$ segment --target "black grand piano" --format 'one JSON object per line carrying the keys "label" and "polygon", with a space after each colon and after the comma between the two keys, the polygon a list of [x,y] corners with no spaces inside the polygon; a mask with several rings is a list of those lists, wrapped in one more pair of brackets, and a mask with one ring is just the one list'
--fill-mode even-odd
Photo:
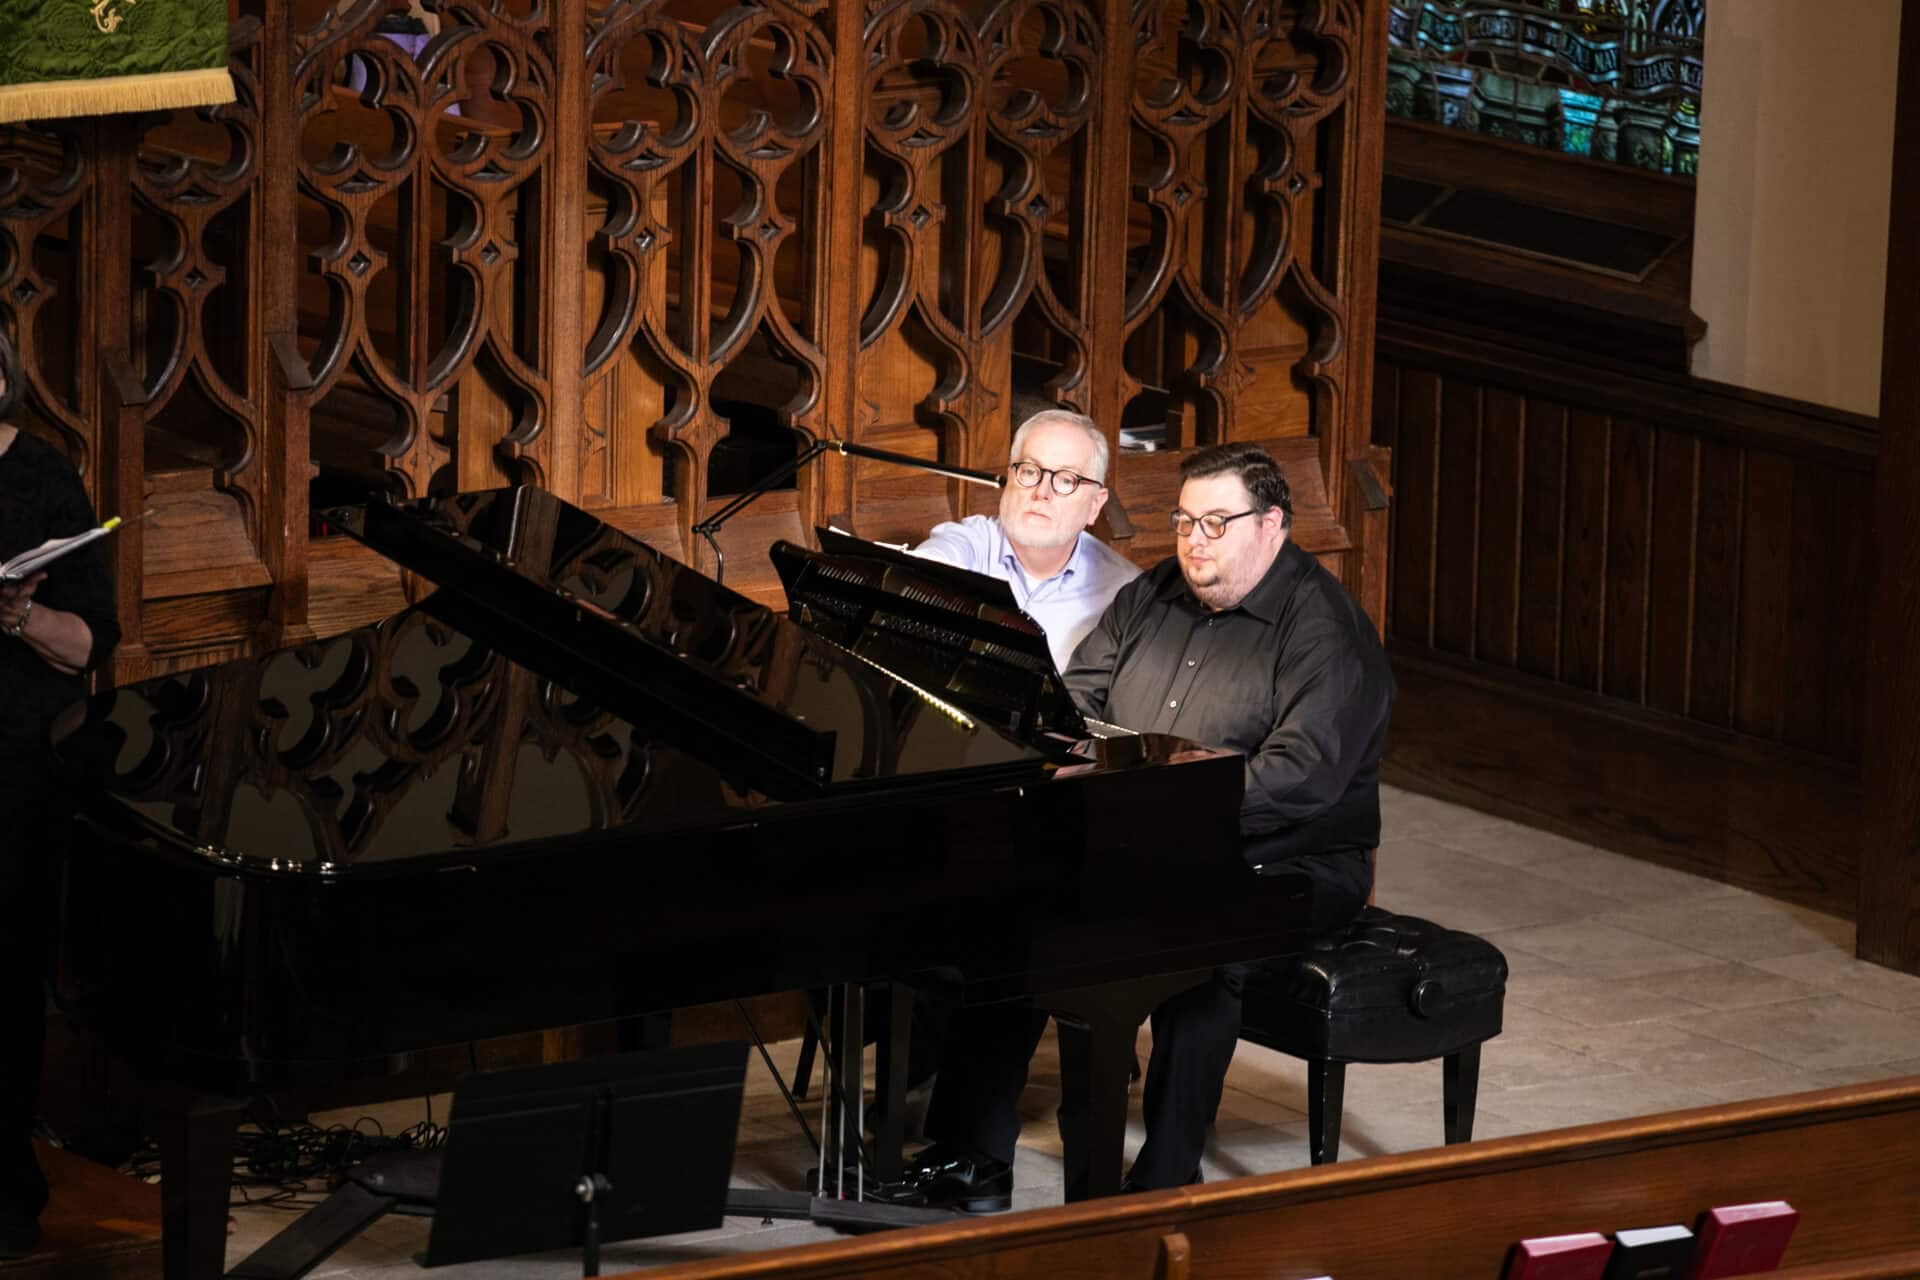
{"label": "black grand piano", "polygon": [[1038,626],[966,575],[845,543],[827,551],[775,544],[792,616],[763,608],[539,489],[521,488],[331,512],[334,523],[435,585],[413,608],[305,647],[138,683],[94,697],[56,728],[55,752],[89,787],[68,857],[60,985],[63,1003],[171,1101],[161,1140],[168,1276],[220,1275],[236,1100],[295,1084],[395,1072],[413,1051],[762,993],[888,979],[930,985],[963,1002],[1036,996],[1084,1037],[1093,1079],[1085,1156],[1091,1194],[1117,1190],[1133,1029],[1158,997],[1213,967],[1298,946],[1307,917],[1304,881],[1254,875],[1239,853],[1240,759],[1159,735],[1093,737],[1059,684]]}

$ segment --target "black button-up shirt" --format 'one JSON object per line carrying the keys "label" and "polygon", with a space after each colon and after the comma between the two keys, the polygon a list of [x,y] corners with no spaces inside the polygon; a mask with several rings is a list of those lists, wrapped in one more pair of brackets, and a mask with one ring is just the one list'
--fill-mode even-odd
{"label": "black button-up shirt", "polygon": [[1310,555],[1288,540],[1266,575],[1236,607],[1215,613],[1193,597],[1173,556],[1123,588],[1075,652],[1064,679],[1084,714],[1138,731],[1167,733],[1246,754],[1246,779],[1240,820],[1251,860],[1262,862],[1343,848],[1373,848],[1379,841],[1378,768],[1395,687],[1386,656],[1371,621],[1339,582]]}

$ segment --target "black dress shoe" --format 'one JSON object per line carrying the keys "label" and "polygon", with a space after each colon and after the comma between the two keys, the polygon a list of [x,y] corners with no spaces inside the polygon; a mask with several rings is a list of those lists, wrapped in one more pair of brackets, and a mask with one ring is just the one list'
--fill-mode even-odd
{"label": "black dress shoe", "polygon": [[[1123,1180],[1120,1189],[1120,1194],[1131,1194],[1159,1188],[1151,1188],[1136,1184],[1134,1179],[1130,1176]],[[1200,1185],[1204,1181],[1201,1170],[1197,1166],[1191,1176],[1184,1185]]]}
{"label": "black dress shoe", "polygon": [[887,1203],[957,1209],[971,1213],[1003,1212],[1011,1208],[1012,1169],[1009,1163],[978,1153],[937,1144],[918,1155],[898,1180],[883,1184],[876,1197]]}

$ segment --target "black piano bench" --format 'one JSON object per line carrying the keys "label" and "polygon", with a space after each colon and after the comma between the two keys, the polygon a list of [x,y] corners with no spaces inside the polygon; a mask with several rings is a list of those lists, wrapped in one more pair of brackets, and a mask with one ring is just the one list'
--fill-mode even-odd
{"label": "black piano bench", "polygon": [[1308,1062],[1311,1160],[1315,1166],[1338,1158],[1345,1073],[1348,1063],[1402,1063],[1443,1058],[1444,1133],[1447,1144],[1471,1140],[1482,1042],[1500,1033],[1507,964],[1499,949],[1478,936],[1369,906],[1346,929],[1319,939],[1307,950],[1252,965],[1244,986],[1241,1038]]}

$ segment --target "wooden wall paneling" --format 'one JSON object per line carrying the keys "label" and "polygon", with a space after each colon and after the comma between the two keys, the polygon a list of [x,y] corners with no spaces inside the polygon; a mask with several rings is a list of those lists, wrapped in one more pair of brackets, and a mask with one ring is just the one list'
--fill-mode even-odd
{"label": "wooden wall paneling", "polygon": [[1645,601],[1647,641],[1645,651],[1644,703],[1653,709],[1684,716],[1687,712],[1694,627],[1694,574],[1697,558],[1700,440],[1680,433],[1664,430],[1655,437],[1650,506],[1648,564]]}
{"label": "wooden wall paneling", "polygon": [[1440,651],[1473,656],[1479,551],[1478,545],[1481,465],[1482,389],[1473,383],[1442,383],[1434,559],[1433,646]]}
{"label": "wooden wall paneling", "polygon": [[1920,973],[1920,663],[1913,657],[1920,648],[1920,362],[1913,358],[1920,349],[1920,2],[1908,0],[1902,5],[1898,73],[1880,411],[1883,421],[1882,450],[1874,482],[1870,638],[1864,742],[1865,834],[1861,858],[1858,949],[1863,958]]}
{"label": "wooden wall paneling", "polygon": [[1645,659],[1647,639],[1650,536],[1655,435],[1643,422],[1629,418],[1614,420],[1609,443],[1606,543],[1601,670],[1602,692],[1636,703],[1645,697]]}
{"label": "wooden wall paneling", "polygon": [[1852,912],[1859,853],[1859,773],[1841,762],[1659,715],[1593,693],[1397,648],[1393,654],[1399,690],[1383,780],[1664,865],[1839,915]]}
{"label": "wooden wall paneling", "polygon": [[1565,406],[1543,398],[1527,399],[1522,452],[1519,593],[1515,664],[1519,670],[1552,680],[1558,677],[1560,665],[1566,520],[1565,515],[1568,412]]}
{"label": "wooden wall paneling", "polygon": [[1474,654],[1481,660],[1503,666],[1514,666],[1517,658],[1522,558],[1523,554],[1521,510],[1527,494],[1523,485],[1526,403],[1522,396],[1505,388],[1490,387],[1483,390],[1482,409],[1476,570]]}
{"label": "wooden wall paneling", "polygon": [[1434,558],[1439,512],[1439,437],[1441,381],[1433,372],[1412,366],[1399,371],[1398,384],[1402,419],[1393,456],[1394,491],[1398,508],[1393,524],[1394,538],[1390,635],[1423,646],[1432,644],[1435,600]]}
{"label": "wooden wall paneling", "polygon": [[[1344,328],[1340,337],[1343,398],[1331,425],[1321,427],[1325,473],[1335,492],[1351,495],[1352,505],[1343,509],[1343,523],[1367,533],[1359,554],[1348,558],[1344,580],[1368,608],[1384,635],[1389,521],[1384,507],[1367,507],[1377,488],[1371,481],[1342,482],[1343,467],[1360,468],[1364,460],[1382,481],[1391,459],[1366,450],[1375,384],[1380,220],[1384,158],[1385,92],[1351,91],[1332,135],[1324,163],[1337,175],[1339,186],[1330,198],[1338,250],[1321,246],[1334,292],[1345,302]],[[1364,5],[1359,15],[1358,38],[1352,49],[1357,87],[1386,84],[1388,9],[1383,5]],[[1344,451],[1345,462],[1332,456]]]}
{"label": "wooden wall paneling", "polygon": [[1744,452],[1718,440],[1702,440],[1698,442],[1696,540],[1693,580],[1688,698],[1684,714],[1709,725],[1724,726],[1731,724],[1739,615],[1740,559]]}
{"label": "wooden wall paneling", "polygon": [[1376,364],[1375,384],[1371,401],[1371,417],[1370,440],[1372,444],[1391,450],[1396,446],[1404,370],[1398,365],[1382,360]]}
{"label": "wooden wall paneling", "polygon": [[[1387,328],[1379,379],[1395,417],[1375,434],[1395,441],[1400,472],[1390,644],[1403,680],[1386,772],[1392,780],[1593,842],[1814,905],[1849,912],[1859,866],[1860,702],[1863,621],[1871,607],[1860,574],[1873,535],[1865,499],[1875,431],[1866,419],[1659,375],[1603,374],[1574,362],[1501,348],[1487,339],[1396,318]],[[1479,542],[1466,566],[1450,514],[1460,440],[1477,431]],[[1454,586],[1470,572],[1476,585],[1471,649],[1461,646]],[[1504,424],[1516,403],[1525,423],[1516,460]],[[1510,590],[1517,599],[1517,621],[1492,611]],[[1517,551],[1508,528],[1508,509],[1518,510]],[[1502,625],[1514,625],[1511,650],[1501,646]]]}
{"label": "wooden wall paneling", "polygon": [[[1857,642],[1863,599],[1845,588],[1868,534],[1860,506],[1865,479],[1853,451],[1784,454],[1785,433],[1745,447],[1692,430],[1686,414],[1616,413],[1599,393],[1572,407],[1538,392],[1524,362],[1502,378],[1392,363],[1400,478],[1392,642],[1403,685],[1387,773],[1399,782],[1660,861],[1830,909],[1847,909],[1856,873],[1858,816],[1847,809],[1859,787],[1849,735],[1858,715],[1837,691]],[[1450,449],[1471,434],[1478,440],[1479,544],[1469,567],[1479,585],[1472,652],[1449,643],[1448,592],[1464,571],[1449,568]],[[1511,589],[1519,602],[1512,660],[1494,644],[1516,615],[1489,612]],[[1524,437],[1515,457],[1504,421],[1523,411]],[[1518,547],[1507,531],[1507,507],[1518,508]],[[1786,736],[1790,697],[1802,727]],[[1650,424],[1673,416],[1688,429]]]}
{"label": "wooden wall paneling", "polygon": [[1746,457],[1741,518],[1739,646],[1736,655],[1734,727],[1762,738],[1779,738],[1781,730],[1781,692],[1789,676],[1786,645],[1793,572],[1791,513],[1793,509],[1796,475],[1791,460],[1781,454],[1755,451]]}
{"label": "wooden wall paneling", "polygon": [[[1841,471],[1834,476],[1834,528],[1831,542],[1825,551],[1830,609],[1825,624],[1829,647],[1823,658],[1828,693],[1824,704],[1825,739],[1830,754],[1849,761],[1861,760],[1864,721],[1869,692],[1867,653],[1869,627],[1855,624],[1864,602],[1872,602],[1870,567],[1874,551],[1873,476]],[[1876,606],[1868,604],[1863,610],[1870,619]]]}
{"label": "wooden wall paneling", "polygon": [[1790,560],[1782,679],[1780,691],[1780,737],[1793,746],[1830,753],[1834,747],[1828,736],[1826,707],[1833,696],[1855,696],[1832,687],[1834,639],[1833,621],[1842,606],[1832,593],[1835,577],[1831,560],[1838,546],[1837,476],[1831,471],[1800,468],[1795,472],[1792,504],[1786,511]]}
{"label": "wooden wall paneling", "polygon": [[1565,507],[1560,662],[1557,677],[1564,684],[1595,691],[1601,686],[1605,642],[1609,539],[1607,500],[1611,490],[1612,418],[1588,410],[1570,409],[1567,421]]}
{"label": "wooden wall paneling", "polygon": [[1341,522],[1355,544],[1351,553],[1341,557],[1335,571],[1340,573],[1346,586],[1383,635],[1388,610],[1391,488],[1388,480],[1391,464],[1390,450],[1376,446],[1366,453],[1349,459],[1346,467],[1348,496]]}
{"label": "wooden wall paneling", "polygon": [[1460,330],[1417,314],[1408,299],[1395,299],[1395,307],[1383,314],[1380,323],[1381,353],[1404,363],[1416,363],[1451,376],[1512,387],[1534,397],[1631,418],[1705,438],[1779,453],[1825,466],[1862,471],[1870,469],[1878,447],[1878,422],[1870,417],[1653,370],[1637,373],[1614,365],[1562,355],[1544,355],[1507,343],[1504,335],[1481,328]]}

